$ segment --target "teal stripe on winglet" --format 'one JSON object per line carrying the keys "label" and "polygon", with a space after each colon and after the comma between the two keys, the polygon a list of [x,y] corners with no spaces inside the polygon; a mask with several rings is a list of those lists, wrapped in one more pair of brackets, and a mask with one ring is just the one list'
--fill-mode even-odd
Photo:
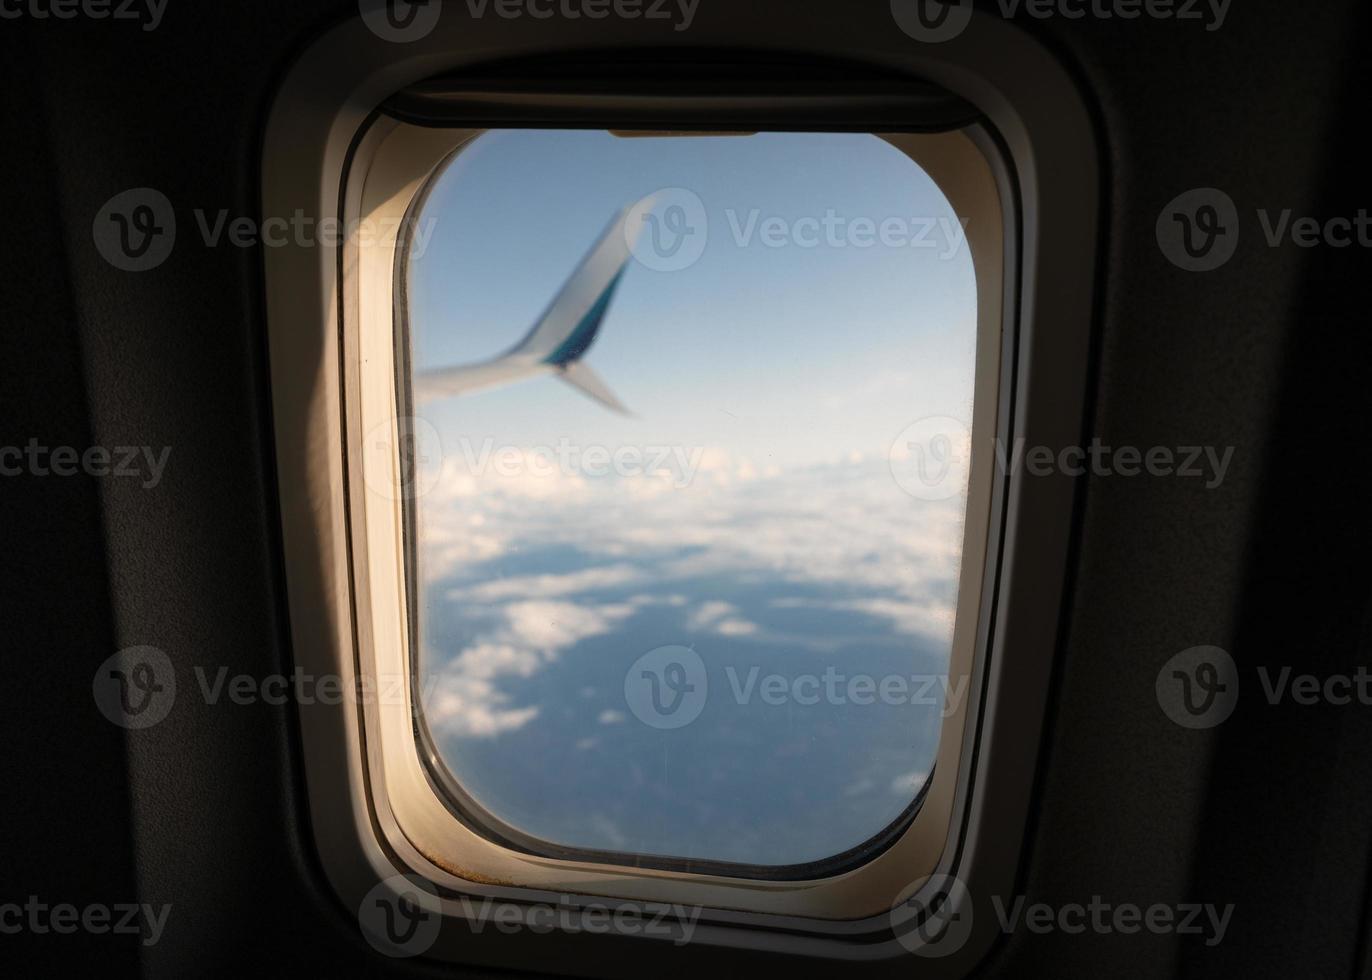
{"label": "teal stripe on winglet", "polygon": [[576,360],[587,350],[594,340],[601,322],[609,307],[613,294],[624,271],[622,266],[590,309],[563,343],[544,359],[544,363],[561,366]]}

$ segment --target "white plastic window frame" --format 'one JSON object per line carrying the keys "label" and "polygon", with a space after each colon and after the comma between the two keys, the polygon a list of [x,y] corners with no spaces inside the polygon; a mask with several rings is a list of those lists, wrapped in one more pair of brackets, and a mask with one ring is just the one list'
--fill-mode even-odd
{"label": "white plastic window frame", "polygon": [[[407,417],[399,416],[396,386],[398,319],[405,315],[396,290],[405,274],[404,235],[372,234],[345,245],[344,403],[358,438],[349,442],[361,465],[350,484],[355,586],[359,630],[370,638],[359,645],[357,663],[366,690],[395,690],[403,679],[406,696],[362,700],[373,803],[428,862],[424,876],[453,888],[463,884],[440,869],[460,866],[470,878],[556,892],[826,919],[857,919],[889,909],[892,898],[911,882],[911,868],[932,875],[947,845],[964,739],[976,697],[962,697],[946,712],[931,782],[913,819],[890,846],[851,871],[809,880],[769,880],[740,873],[683,873],[631,865],[538,856],[500,846],[459,819],[435,790],[415,743],[412,713],[423,709],[411,701],[414,646],[408,634],[409,607],[419,597],[407,594],[403,494],[392,491],[410,479],[399,471],[398,439]],[[1000,388],[1003,217],[992,169],[969,137],[961,132],[887,136],[929,174],[964,223],[976,275],[978,304],[972,453],[958,599],[949,668],[949,689],[976,693],[973,675],[991,511],[994,432]],[[351,171],[362,184],[358,213],[345,215],[347,223],[376,230],[401,228],[437,168],[481,131],[426,128],[378,118],[355,152]]]}
{"label": "white plastic window frame", "polygon": [[[1071,482],[1046,477],[1036,484],[991,469],[990,440],[1034,433],[1068,444],[1079,439],[1090,313],[1096,199],[1094,151],[1086,112],[1059,66],[1010,26],[989,20],[962,43],[910,48],[903,35],[883,37],[884,57],[950,88],[986,110],[1003,166],[994,178],[1016,233],[991,261],[1009,260],[994,297],[977,297],[996,317],[994,352],[980,347],[969,515],[992,537],[967,542],[961,594],[976,610],[968,619],[960,604],[952,672],[966,671],[974,686],[954,738],[945,728],[936,777],[920,817],[889,851],[845,875],[813,882],[768,882],[595,866],[510,852],[473,833],[464,839],[416,767],[407,706],[385,697],[300,706],[301,744],[315,843],[332,886],[347,906],[398,872],[421,875],[443,895],[443,929],[428,955],[452,961],[566,970],[551,943],[518,944],[465,928],[462,896],[481,895],[525,907],[597,894],[657,906],[684,903],[704,909],[691,956],[733,948],[887,963],[910,948],[882,931],[892,905],[930,875],[956,874],[972,900],[1013,883],[1056,633],[1056,604],[1043,602],[1064,579],[1073,497]],[[363,432],[394,417],[392,330],[366,328],[367,310],[393,312],[394,256],[382,248],[285,247],[266,255],[268,316],[288,596],[297,665],[337,675],[350,690],[365,676],[407,678],[399,501],[369,499]],[[372,117],[371,109],[394,89],[473,60],[481,25],[437,31],[415,46],[388,45],[351,22],[316,44],[292,71],[273,110],[264,149],[264,214],[290,214],[299,206],[320,218],[402,214],[428,173],[454,146],[452,131],[419,129]],[[931,973],[960,976],[996,939],[983,916],[956,949],[925,961]],[[1028,383],[1043,377],[1067,385],[1055,407],[1027,400]],[[949,178],[926,151],[919,159],[962,213]],[[1041,575],[1032,600],[1012,585],[1020,569]],[[909,137],[919,143],[969,141],[961,134]],[[572,972],[633,974],[602,962]],[[1041,168],[1056,157],[1075,172],[1053,176]],[[1045,314],[1056,317],[1058,333],[1032,332]],[[1039,248],[1056,239],[1064,254],[1049,262]],[[1040,82],[1030,98],[1017,83],[1027,72]],[[1007,359],[988,376],[982,358]],[[1051,280],[1071,292],[1040,293]],[[847,47],[877,44],[870,32]],[[1011,654],[1006,637],[1014,635],[1023,652]],[[735,36],[721,25],[715,43]],[[599,949],[606,937],[581,937]]]}

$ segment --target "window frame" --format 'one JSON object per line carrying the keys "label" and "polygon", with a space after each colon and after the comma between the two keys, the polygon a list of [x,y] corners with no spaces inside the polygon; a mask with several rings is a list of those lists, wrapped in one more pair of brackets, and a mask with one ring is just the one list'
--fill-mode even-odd
{"label": "window frame", "polygon": [[[404,632],[403,589],[379,588],[371,576],[377,556],[395,557],[377,521],[357,523],[365,460],[358,458],[356,434],[368,431],[359,403],[385,404],[383,373],[358,371],[373,348],[350,350],[361,309],[386,302],[394,269],[345,249],[286,248],[266,255],[271,355],[280,469],[284,545],[296,662],[337,674],[348,687],[359,682],[357,652],[378,649],[378,626]],[[989,51],[952,44],[906,58],[949,86],[973,89],[960,58],[979,59],[988,73],[1001,61],[1002,87],[982,103],[993,126],[979,133],[1014,231],[1003,244],[1003,353],[1010,370],[993,409],[994,429],[1003,438],[1022,434],[1033,419],[1020,400],[1029,375],[1055,377],[1066,385],[1060,411],[1040,413],[1038,431],[1080,436],[1095,229],[1094,156],[1070,157],[1093,146],[1079,102],[1068,106],[1067,140],[1047,147],[1028,142],[1003,78],[1032,65],[1072,92],[1055,64],[1006,25],[988,24]],[[971,589],[987,614],[976,622],[985,683],[963,703],[981,714],[962,733],[957,781],[958,816],[934,866],[901,876],[955,872],[980,895],[982,881],[1012,882],[1028,795],[1054,645],[1056,617],[1036,616],[1021,594],[1008,597],[1013,560],[1031,552],[1027,565],[1065,583],[1066,534],[1055,540],[1051,532],[1070,528],[1073,492],[1071,479],[1046,478],[1032,486],[1013,474],[987,474],[992,489],[988,522],[1000,560]],[[596,894],[544,858],[529,862],[541,878],[527,883],[485,874],[427,850],[415,839],[435,830],[389,808],[391,793],[372,700],[300,706],[302,754],[316,840],[327,875],[346,904],[399,869],[437,881],[441,895],[488,894],[516,903],[556,900],[566,894]],[[379,118],[373,109],[389,91],[458,62],[470,39],[442,32],[403,52],[345,24],[294,70],[274,110],[264,151],[264,213],[288,213],[305,201],[308,214],[372,214],[366,183],[345,176],[401,124]],[[742,949],[888,962],[906,950],[883,932],[883,914],[824,920],[783,907],[737,911],[723,894],[697,893],[710,912],[696,951]],[[550,966],[549,942],[530,952],[448,925],[461,917],[445,904],[445,928],[430,956],[496,965]],[[1027,312],[1042,316],[1053,295],[1030,291],[1046,268],[1077,289],[1076,297],[1060,299],[1058,345],[1068,356],[1054,362],[1047,332],[1028,334]],[[1044,179],[1060,200],[1076,203],[1057,231],[1066,253],[1055,261],[1030,262],[1030,246],[1042,245]],[[982,922],[973,944],[931,964],[957,972],[995,939]],[[410,175],[396,192],[388,177],[370,188],[375,198],[408,204],[423,175]],[[1046,150],[1071,159],[1077,185],[1068,187],[1039,168]],[[1018,655],[1006,656],[1007,613],[1019,614]],[[308,119],[319,150],[300,159],[300,124]],[[652,903],[665,897],[614,889],[615,897]],[[1009,797],[1009,810],[988,810],[993,789]],[[318,279],[319,291],[299,289],[300,276]],[[1029,510],[1047,518],[1026,533]],[[665,872],[651,880],[677,883],[686,876]],[[783,896],[796,889],[791,881],[769,893]],[[1000,700],[1018,679],[1014,699]]]}
{"label": "window frame", "polygon": [[[405,296],[408,236],[345,244],[345,295],[357,294],[344,322],[345,404],[355,408],[364,480],[354,480],[353,537],[367,539],[366,558],[353,566],[361,619],[368,619],[372,640],[358,649],[359,671],[379,689],[403,674],[408,705],[389,699],[364,706],[364,723],[383,748],[369,755],[372,786],[383,786],[376,805],[389,807],[408,838],[438,867],[457,865],[478,876],[531,885],[554,870],[558,881],[601,897],[668,902],[833,920],[877,914],[909,879],[911,866],[932,874],[949,842],[964,740],[977,704],[976,654],[981,630],[993,485],[993,432],[1001,399],[1003,215],[991,169],[973,140],[961,132],[889,135],[885,138],[927,171],[967,224],[967,239],[976,269],[978,302],[972,455],[956,618],[949,665],[950,684],[967,685],[968,693],[944,719],[933,774],[899,819],[851,850],[811,864],[773,867],[679,860],[584,851],[526,837],[488,813],[476,810],[427,738],[422,708],[412,695],[420,686],[413,641],[416,601],[406,537],[411,533],[414,507],[410,498],[377,491],[377,484],[411,486],[411,475],[397,473],[396,426],[415,416],[406,403]],[[413,219],[445,163],[486,130],[421,128],[380,116],[354,157],[353,172],[364,184],[355,218],[375,229],[401,227],[402,219]],[[393,609],[396,595],[407,598],[400,622]],[[419,751],[408,743],[413,730]]]}

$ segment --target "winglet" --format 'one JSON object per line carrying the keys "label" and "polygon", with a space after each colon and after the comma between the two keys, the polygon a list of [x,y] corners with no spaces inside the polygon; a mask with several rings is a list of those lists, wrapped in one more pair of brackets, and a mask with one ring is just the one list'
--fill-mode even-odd
{"label": "winglet", "polygon": [[642,223],[630,228],[630,214],[641,210],[640,202],[617,213],[526,336],[505,354],[485,363],[423,372],[416,380],[417,396],[423,399],[441,397],[505,384],[552,369],[562,379],[618,413],[629,414],[603,381],[580,361],[595,340],[629,261]]}
{"label": "winglet", "polygon": [[594,341],[621,277],[632,255],[630,235],[625,231],[630,209],[626,208],[617,213],[590,250],[567,279],[555,297],[526,336],[508,354],[536,357],[541,363],[559,366],[575,361],[585,353]]}
{"label": "winglet", "polygon": [[557,374],[559,378],[600,402],[617,413],[628,416],[632,414],[618,400],[598,375],[585,362],[575,361],[560,368]]}

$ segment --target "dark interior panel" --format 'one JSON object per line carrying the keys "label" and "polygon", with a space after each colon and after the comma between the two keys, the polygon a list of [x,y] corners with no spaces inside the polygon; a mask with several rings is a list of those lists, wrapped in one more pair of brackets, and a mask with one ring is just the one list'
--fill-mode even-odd
{"label": "dark interior panel", "polygon": [[[1352,675],[1372,659],[1372,534],[1365,453],[1372,346],[1362,305],[1368,246],[1268,246],[1257,213],[1352,217],[1368,204],[1361,149],[1369,11],[1352,0],[1316,4],[1236,2],[1219,30],[1177,20],[1016,19],[1067,65],[1093,109],[1101,143],[1104,195],[1092,385],[1084,436],[1110,445],[1235,447],[1224,482],[1086,476],[1079,489],[1072,569],[1019,889],[1031,902],[1235,903],[1225,941],[1208,947],[1201,936],[1014,931],[983,961],[982,976],[1372,978],[1368,949],[1372,829],[1372,704],[1267,705],[1256,671]],[[229,708],[181,697],[167,721],[144,733],[111,726],[91,702],[92,672],[117,649],[146,643],[175,653],[188,668],[261,676],[291,671],[259,248],[204,247],[195,213],[258,216],[261,136],[272,97],[293,57],[323,31],[357,12],[350,0],[169,4],[155,31],[119,20],[0,19],[6,233],[0,235],[0,391],[5,445],[169,447],[168,466],[155,488],[119,478],[3,476],[5,617],[0,902],[170,903],[167,927],[154,946],[128,935],[0,933],[0,961],[15,977],[86,968],[121,975],[481,975],[375,954],[328,886],[311,842],[294,710],[289,704]],[[92,218],[111,195],[133,186],[158,188],[176,207],[178,246],[155,273],[127,276],[104,261],[92,243]],[[1153,228],[1165,204],[1192,187],[1220,187],[1236,202],[1243,225],[1235,259],[1210,274],[1185,273],[1160,254]],[[1228,722],[1207,732],[1174,726],[1158,707],[1154,679],[1170,656],[1198,644],[1224,647],[1239,665],[1243,695]],[[703,0],[697,18],[733,22],[752,48],[771,47],[773,21],[802,24],[819,39],[847,18],[891,25],[888,4],[781,0],[728,5]],[[689,57],[690,31],[651,41]]]}

